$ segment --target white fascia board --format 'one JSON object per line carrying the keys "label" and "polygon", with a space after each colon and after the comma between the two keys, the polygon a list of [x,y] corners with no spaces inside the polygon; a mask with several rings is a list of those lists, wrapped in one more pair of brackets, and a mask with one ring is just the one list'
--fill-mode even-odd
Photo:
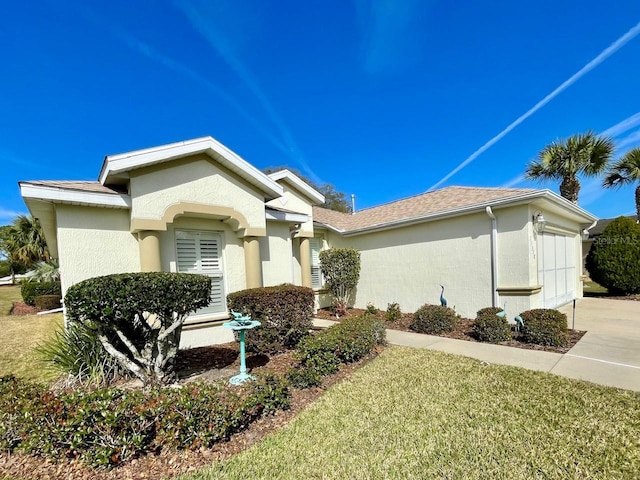
{"label": "white fascia board", "polygon": [[318,205],[325,203],[325,197],[319,192],[306,183],[293,173],[287,169],[282,170],[268,175],[274,181],[285,179],[294,185],[299,190]]}
{"label": "white fascia board", "polygon": [[282,221],[294,223],[304,223],[309,222],[310,218],[307,214],[292,213],[273,210],[267,208],[265,216],[267,220]]}
{"label": "white fascia board", "polygon": [[200,153],[206,153],[210,155],[215,152],[220,158],[215,158],[227,168],[231,170],[262,190],[271,199],[277,198],[283,195],[283,188],[273,180],[250,164],[235,153],[211,137],[203,137],[196,139],[105,157],[99,178],[100,183],[104,185],[110,175],[121,173],[135,169]]}
{"label": "white fascia board", "polygon": [[66,203],[74,203],[109,207],[116,208],[131,208],[131,199],[128,195],[122,194],[111,194],[96,192],[87,192],[75,190],[67,190],[60,188],[26,184],[27,183],[20,183],[21,197],[26,198],[55,202]]}
{"label": "white fascia board", "polygon": [[535,200],[542,199],[548,200],[570,210],[574,214],[584,219],[585,223],[593,221],[596,217],[580,207],[554,193],[548,190],[541,190],[477,204],[404,219],[347,231],[326,225],[330,229],[344,236],[354,236],[378,231],[382,231],[405,226],[478,212],[484,212],[487,206],[496,207],[509,206],[513,206],[530,203]]}

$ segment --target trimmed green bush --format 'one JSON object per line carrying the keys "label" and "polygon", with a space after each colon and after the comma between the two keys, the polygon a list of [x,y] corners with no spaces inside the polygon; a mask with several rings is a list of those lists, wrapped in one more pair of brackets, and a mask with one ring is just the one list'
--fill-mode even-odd
{"label": "trimmed green bush", "polygon": [[359,280],[360,272],[360,254],[357,250],[350,248],[333,248],[321,251],[319,255],[320,263],[320,268],[325,281],[326,288],[330,291],[334,299],[334,311],[339,316],[346,314],[348,306],[350,302],[352,294]]}
{"label": "trimmed green bush", "polygon": [[522,340],[528,343],[549,346],[567,346],[568,338],[567,318],[565,314],[553,309],[536,309],[522,312],[520,315],[524,323],[521,333]]}
{"label": "trimmed green bush", "polygon": [[402,318],[402,314],[399,303],[389,303],[387,307],[386,316],[386,320],[389,322],[394,322],[399,320]]}
{"label": "trimmed green bush", "polygon": [[476,317],[480,317],[486,315],[495,315],[503,311],[503,309],[499,307],[485,307],[477,311]]}
{"label": "trimmed green bush", "polygon": [[365,314],[361,317],[347,319],[340,323],[320,332],[315,335],[306,337],[299,343],[296,355],[300,362],[298,367],[293,367],[286,376],[294,387],[303,388],[320,385],[322,381],[322,377],[336,372],[341,363],[351,363],[359,360],[371,352],[377,345],[385,342],[385,331],[383,323]]}
{"label": "trimmed green bush", "polygon": [[433,305],[425,304],[414,313],[413,322],[409,327],[414,331],[427,334],[438,334],[450,332],[457,326],[458,316],[454,310],[448,307],[437,305]]}
{"label": "trimmed green bush", "polygon": [[96,331],[96,336],[107,351],[116,358],[121,365],[146,384],[167,383],[173,380],[175,359],[180,341],[182,326],[190,313],[208,305],[210,301],[211,280],[208,276],[187,273],[143,272],[110,275],[88,279],[72,286],[67,291],[64,302],[68,321],[82,324]]}
{"label": "trimmed green bush", "polygon": [[36,307],[42,310],[51,310],[63,307],[61,304],[62,295],[40,295],[35,297],[34,302]]}
{"label": "trimmed green bush", "polygon": [[188,449],[207,448],[241,430],[257,418],[289,407],[290,395],[286,382],[268,375],[235,390],[221,384],[192,383],[179,388],[154,388],[149,391],[108,389],[55,394],[41,386],[27,383],[12,377],[0,378],[0,450],[19,451],[52,459],[78,458],[90,466],[114,466],[146,453],[156,453],[165,448]]}
{"label": "trimmed green bush", "polygon": [[586,266],[592,279],[615,294],[635,294],[640,293],[640,225],[628,217],[619,217],[611,222],[593,244],[586,259]]}
{"label": "trimmed green bush", "polygon": [[32,306],[36,306],[35,301],[35,297],[45,295],[55,295],[62,296],[60,282],[32,282],[26,281],[21,284],[21,295],[25,304]]}
{"label": "trimmed green bush", "polygon": [[312,321],[314,301],[314,292],[310,288],[291,285],[249,289],[229,294],[227,298],[227,304],[230,309],[248,315],[253,319],[261,322],[261,326],[251,330],[246,336],[246,351],[257,353],[276,353],[295,348],[299,341],[307,335],[312,326]]}
{"label": "trimmed green bush", "polygon": [[506,318],[489,313],[489,314],[486,313],[478,316],[474,321],[472,327],[474,337],[482,342],[499,343],[497,342],[507,341],[512,339],[511,328]]}

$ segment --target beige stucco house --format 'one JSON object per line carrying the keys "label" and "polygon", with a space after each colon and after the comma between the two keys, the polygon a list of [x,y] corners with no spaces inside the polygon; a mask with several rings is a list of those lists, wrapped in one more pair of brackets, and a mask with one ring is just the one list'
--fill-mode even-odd
{"label": "beige stucco house", "polygon": [[182,347],[206,345],[230,340],[219,324],[227,318],[226,294],[247,288],[290,283],[316,288],[319,307],[330,301],[323,292],[318,259],[319,250],[332,247],[353,247],[361,252],[361,278],[353,301],[359,308],[371,303],[382,308],[395,301],[408,313],[425,303],[438,303],[442,284],[450,307],[471,318],[479,308],[506,303],[509,318],[529,308],[555,307],[582,295],[581,233],[596,217],[548,190],[450,187],[364,210],[351,215],[323,209],[324,197],[288,170],[266,175],[212,138],[208,137],[106,157],[97,181],[20,181],[21,193],[32,215],[40,220],[53,257],[58,257],[64,290],[85,278],[114,273],[140,271],[174,271],[206,274],[213,278],[212,304],[189,318],[182,339]]}

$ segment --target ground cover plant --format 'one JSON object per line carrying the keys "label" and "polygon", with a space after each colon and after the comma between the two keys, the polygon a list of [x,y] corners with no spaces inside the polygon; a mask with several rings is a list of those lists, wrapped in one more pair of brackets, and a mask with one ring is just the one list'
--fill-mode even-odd
{"label": "ground cover plant", "polygon": [[640,469],[640,453],[636,435],[640,427],[640,394],[591,384],[544,373],[497,365],[485,365],[475,360],[427,350],[392,347],[350,377],[350,381],[333,386],[322,398],[285,428],[252,448],[225,462],[218,462],[199,473],[183,476],[182,480],[261,478],[297,479],[302,478],[342,479],[347,478],[436,478],[497,479],[634,478]]}

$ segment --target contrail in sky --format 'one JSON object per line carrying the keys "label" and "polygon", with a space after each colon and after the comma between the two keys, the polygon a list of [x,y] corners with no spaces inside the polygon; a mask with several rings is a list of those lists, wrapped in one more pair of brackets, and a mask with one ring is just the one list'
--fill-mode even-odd
{"label": "contrail in sky", "polygon": [[540,109],[562,92],[604,61],[640,33],[640,22],[613,43],[573,75],[522,115],[495,136],[474,152],[438,182],[429,188],[430,191],[438,187],[472,162],[483,153],[499,141],[515,128]]}

